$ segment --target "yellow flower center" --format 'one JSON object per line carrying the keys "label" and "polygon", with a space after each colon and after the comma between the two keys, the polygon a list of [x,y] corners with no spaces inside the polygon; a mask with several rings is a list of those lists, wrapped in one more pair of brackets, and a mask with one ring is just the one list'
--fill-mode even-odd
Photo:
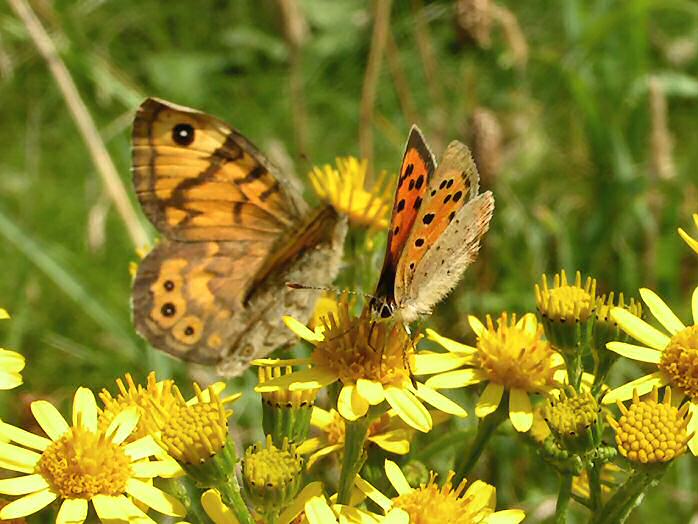
{"label": "yellow flower center", "polygon": [[588,276],[584,285],[582,286],[581,273],[577,271],[574,284],[568,284],[566,274],[563,270],[559,275],[555,275],[552,288],[548,286],[547,276],[543,275],[541,288],[536,283],[535,290],[537,306],[543,317],[562,322],[569,321],[586,321],[594,311],[596,287],[596,281]]}
{"label": "yellow flower center", "polygon": [[436,475],[432,472],[428,483],[408,493],[399,496],[393,499],[394,506],[404,510],[410,515],[410,524],[471,524],[481,522],[489,512],[486,507],[473,507],[470,498],[461,498],[467,482],[464,480],[454,489],[451,482],[454,476],[454,472],[449,472],[445,483],[441,488],[435,483]]}
{"label": "yellow flower center", "polygon": [[559,401],[549,402],[544,408],[543,412],[547,423],[555,433],[569,437],[577,436],[596,423],[599,411],[598,405],[594,398],[589,392],[578,394],[574,393],[569,397],[562,395]]}
{"label": "yellow flower center", "polygon": [[249,447],[246,451],[243,466],[243,474],[247,482],[256,489],[273,490],[281,488],[295,480],[301,474],[303,466],[303,459],[296,451],[296,447],[285,439],[281,448],[274,447],[271,436],[267,436],[266,447],[263,447],[261,442]]}
{"label": "yellow flower center", "polygon": [[379,322],[372,321],[366,308],[360,317],[351,317],[346,303],[341,303],[337,317],[331,314],[323,320],[325,328],[324,340],[318,343],[312,355],[312,359],[317,367],[327,369],[336,374],[344,384],[354,383],[360,378],[377,381],[385,385],[392,384],[401,385],[409,380],[411,363],[414,358],[414,344],[401,323],[389,321]]}
{"label": "yellow flower center", "polygon": [[218,402],[200,402],[196,404],[180,406],[172,415],[162,429],[161,440],[171,456],[180,462],[187,464],[200,464],[212,457],[224,447],[227,441],[228,427],[227,419],[229,415],[218,400]]}
{"label": "yellow flower center", "polygon": [[[319,389],[309,389],[298,391],[290,391],[286,388],[273,391],[261,393],[262,399],[270,406],[278,408],[297,408],[306,407],[310,409],[314,404]],[[258,367],[258,375],[259,385],[279,377],[293,372],[292,366],[270,366],[266,365]]]}
{"label": "yellow flower center", "polygon": [[658,403],[658,393],[656,387],[650,398],[640,401],[636,394],[630,408],[622,408],[622,415],[618,421],[609,418],[609,422],[613,427],[616,433],[616,443],[621,454],[633,462],[648,463],[666,462],[681,455],[685,452],[688,439],[687,430],[688,421],[686,417],[688,410],[688,402],[680,409],[670,404],[670,391],[668,387],[663,403]]}
{"label": "yellow flower center", "polygon": [[174,382],[168,379],[157,383],[156,374],[152,372],[148,375],[146,388],[135,384],[130,374],[125,374],[126,384],[120,379],[116,380],[120,394],[113,398],[105,388],[99,395],[105,407],[99,418],[99,429],[104,431],[118,414],[129,407],[136,406],[140,415],[139,422],[136,428],[126,441],[130,442],[137,440],[153,431],[160,431],[167,417],[157,416],[151,406],[156,405],[163,409],[156,412],[167,415],[171,413],[176,409],[177,399],[172,390]]}
{"label": "yellow flower center", "polygon": [[89,499],[99,494],[113,496],[119,495],[125,491],[126,484],[131,475],[130,459],[120,445],[115,444],[102,432],[93,433],[77,426],[72,428],[58,440],[52,443],[43,453],[37,467],[38,471],[61,497],[67,499],[81,498]]}
{"label": "yellow flower center", "polygon": [[514,388],[521,389],[528,392],[538,391],[554,383],[553,376],[554,372],[553,361],[554,352],[549,343],[542,338],[543,332],[542,326],[537,323],[535,331],[528,331],[521,327],[516,327],[516,316],[514,315],[509,324],[507,314],[503,313],[498,320],[496,330],[491,317],[487,316],[487,330],[482,333],[477,342],[479,366],[487,374],[489,381],[502,385],[509,389]]}
{"label": "yellow flower center", "polygon": [[683,329],[674,335],[663,352],[658,367],[668,374],[671,378],[671,383],[679,388],[693,400],[698,400],[698,326],[694,325]]}

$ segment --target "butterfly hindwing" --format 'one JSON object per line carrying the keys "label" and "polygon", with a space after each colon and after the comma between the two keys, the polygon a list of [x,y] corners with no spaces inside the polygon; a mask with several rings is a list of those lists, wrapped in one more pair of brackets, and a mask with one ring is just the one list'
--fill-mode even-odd
{"label": "butterfly hindwing", "polygon": [[299,221],[301,212],[283,177],[273,170],[256,148],[239,133],[220,120],[195,110],[151,98],[141,105],[135,118],[133,130],[133,174],[136,193],[146,214],[156,227],[167,237],[179,240],[249,240],[273,242],[280,233]]}

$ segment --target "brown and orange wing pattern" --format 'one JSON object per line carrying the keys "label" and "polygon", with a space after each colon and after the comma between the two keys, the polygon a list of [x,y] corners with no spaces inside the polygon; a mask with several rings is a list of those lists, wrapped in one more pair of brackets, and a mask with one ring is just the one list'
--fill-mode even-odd
{"label": "brown and orange wing pattern", "polygon": [[300,222],[303,212],[282,176],[271,168],[260,153],[246,138],[220,120],[195,110],[149,97],[140,107],[135,118],[133,130],[133,179],[138,198],[148,218],[168,238],[185,241],[214,241],[252,240],[272,243],[281,233]]}

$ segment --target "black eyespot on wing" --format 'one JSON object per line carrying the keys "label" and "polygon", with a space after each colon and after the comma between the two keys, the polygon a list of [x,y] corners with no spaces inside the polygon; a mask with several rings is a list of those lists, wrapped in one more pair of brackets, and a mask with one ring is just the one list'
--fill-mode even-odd
{"label": "black eyespot on wing", "polygon": [[440,189],[444,189],[446,187],[447,181],[448,180],[443,180],[440,185],[439,188]]}
{"label": "black eyespot on wing", "polygon": [[412,271],[415,267],[415,264],[416,263],[412,262],[409,265],[409,267]]}
{"label": "black eyespot on wing", "polygon": [[394,228],[393,235],[397,236],[400,230],[400,227],[398,226],[397,226]]}
{"label": "black eyespot on wing", "polygon": [[432,190],[431,193],[432,198],[434,195],[435,197],[435,195],[437,191],[438,190]]}
{"label": "black eyespot on wing", "polygon": [[397,212],[400,212],[404,210],[405,205],[405,201],[406,200],[402,199],[398,202],[397,208]]}
{"label": "black eyespot on wing", "polygon": [[416,247],[420,247],[424,244],[425,240],[423,238],[419,238],[415,240],[415,245]]}
{"label": "black eyespot on wing", "polygon": [[449,214],[449,222],[452,221],[455,216],[455,211],[454,211]]}
{"label": "black eyespot on wing", "polygon": [[435,214],[433,213],[428,213],[424,215],[423,219],[423,223],[427,225],[431,223],[433,220],[435,216]]}
{"label": "black eyespot on wing", "polygon": [[458,202],[460,199],[462,195],[462,191],[457,191],[453,196],[453,200],[454,202]]}
{"label": "black eyespot on wing", "polygon": [[172,130],[172,138],[175,143],[181,146],[188,146],[194,141],[195,137],[195,131],[192,125],[185,123],[178,123]]}
{"label": "black eyespot on wing", "polygon": [[454,182],[454,179],[449,179],[447,183],[446,188],[451,188]]}
{"label": "black eyespot on wing", "polygon": [[443,202],[444,204],[448,203],[452,196],[453,195],[449,194],[444,198]]}
{"label": "black eyespot on wing", "polygon": [[424,175],[420,175],[417,179],[415,184],[415,188],[419,190],[422,186],[424,182]]}
{"label": "black eyespot on wing", "polygon": [[175,315],[176,313],[176,308],[174,304],[170,302],[166,302],[162,307],[161,310],[161,314],[166,317],[170,317]]}
{"label": "black eyespot on wing", "polygon": [[175,287],[175,283],[170,280],[166,280],[163,284],[164,289],[169,292],[173,290]]}
{"label": "black eyespot on wing", "polygon": [[193,335],[195,331],[193,327],[191,326],[187,326],[184,331],[184,334],[187,336],[191,336]]}
{"label": "black eyespot on wing", "polygon": [[411,191],[415,188],[415,180],[413,179],[411,179],[409,183],[408,189]]}
{"label": "black eyespot on wing", "polygon": [[414,164],[411,163],[407,165],[405,170],[404,173],[404,177],[407,177],[411,175],[413,171],[414,167]]}
{"label": "black eyespot on wing", "polygon": [[421,197],[417,197],[417,198],[415,201],[414,206],[413,206],[415,210],[418,210],[421,206],[422,202],[422,198]]}

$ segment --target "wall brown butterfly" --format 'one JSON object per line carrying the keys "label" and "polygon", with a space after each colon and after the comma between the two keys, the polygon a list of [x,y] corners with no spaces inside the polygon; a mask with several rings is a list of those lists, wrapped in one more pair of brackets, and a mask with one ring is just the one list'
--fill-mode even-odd
{"label": "wall brown butterfly", "polygon": [[284,285],[289,280],[311,283],[315,287],[329,286],[338,272],[347,223],[329,206],[312,211],[285,175],[277,171],[245,137],[220,120],[192,109],[149,97],[138,109],[133,126],[133,183],[144,213],[164,237],[140,264],[133,285],[133,318],[137,331],[155,347],[183,359],[204,364],[215,364],[220,374],[233,377],[246,369],[251,359],[262,357],[278,347],[289,343],[296,338],[282,323],[282,315],[290,315],[304,322],[310,318],[319,291],[310,289],[299,292]]}

